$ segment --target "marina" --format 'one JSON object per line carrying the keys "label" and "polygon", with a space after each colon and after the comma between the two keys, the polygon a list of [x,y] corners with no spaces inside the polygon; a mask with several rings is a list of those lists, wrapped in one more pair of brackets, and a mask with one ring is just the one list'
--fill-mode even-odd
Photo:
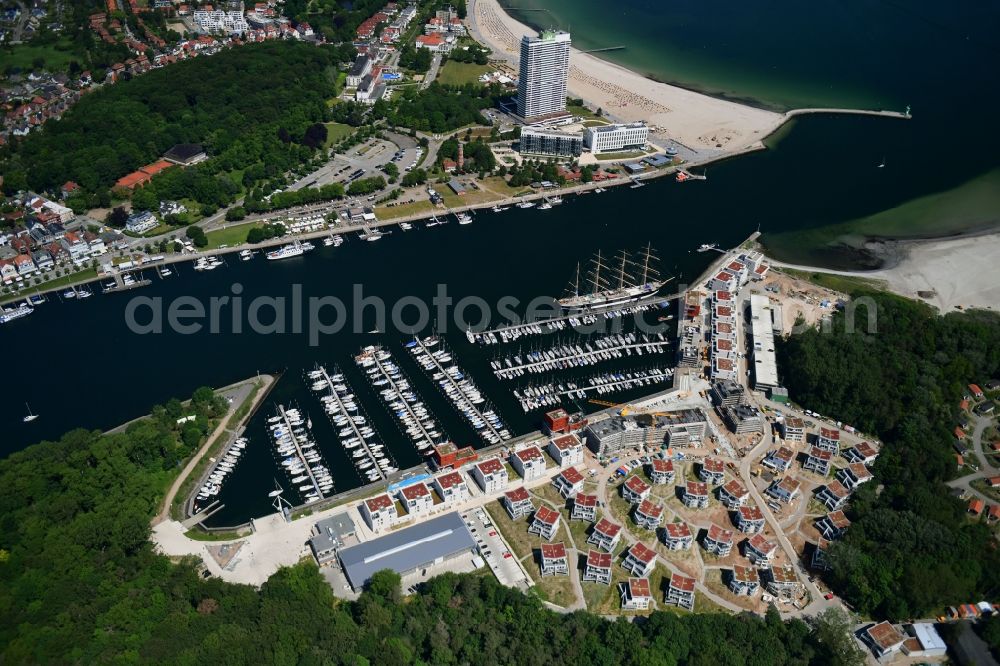
{"label": "marina", "polygon": [[456,408],[472,426],[479,436],[490,444],[497,444],[511,438],[511,434],[504,425],[494,407],[490,405],[470,377],[465,374],[452,360],[452,356],[440,338],[433,336],[422,338],[416,337],[406,344],[413,356]]}
{"label": "marina", "polygon": [[214,502],[228,476],[233,473],[245,450],[248,442],[247,438],[239,437],[234,440],[221,454],[211,467],[203,484],[197,492],[193,505],[194,509],[194,514],[205,508],[205,504]]}
{"label": "marina", "polygon": [[388,350],[376,346],[367,346],[355,358],[356,363],[366,372],[374,388],[380,388],[379,394],[389,411],[393,413],[400,429],[414,444],[422,454],[429,454],[431,447],[448,442],[448,438],[442,434],[424,403],[415,392]]}
{"label": "marina", "polygon": [[485,345],[493,345],[511,343],[528,336],[552,334],[569,329],[578,330],[596,326],[603,320],[613,320],[643,313],[648,311],[669,309],[671,302],[679,296],[673,295],[665,298],[657,296],[652,298],[640,300],[627,306],[600,308],[593,309],[585,314],[576,313],[562,315],[542,320],[511,324],[479,332],[467,331],[466,336],[470,343]]}
{"label": "marina", "polygon": [[654,335],[632,332],[631,333],[611,335],[592,340],[580,339],[572,344],[561,344],[546,350],[538,350],[515,354],[490,362],[498,379],[509,380],[528,374],[539,374],[547,372],[594,365],[603,361],[618,359],[626,356],[662,353],[668,348],[669,342],[660,332]]}
{"label": "marina", "polygon": [[673,369],[653,367],[649,369],[624,372],[609,372],[582,379],[560,383],[550,383],[513,390],[515,397],[520,401],[522,408],[526,413],[538,409],[557,406],[562,403],[562,398],[577,399],[584,399],[593,393],[603,395],[641,387],[648,387],[671,380],[673,376]]}
{"label": "marina", "polygon": [[312,381],[312,390],[317,393],[342,445],[353,463],[359,475],[369,482],[383,480],[390,474],[399,470],[397,465],[385,450],[385,445],[372,425],[370,420],[357,403],[354,393],[346,382],[343,374],[334,367],[334,374],[330,375],[324,367],[319,365],[307,374],[308,379]]}
{"label": "marina", "polygon": [[333,483],[330,471],[316,447],[316,441],[310,436],[311,420],[304,419],[297,408],[285,409],[282,405],[278,405],[278,413],[268,419],[268,427],[274,440],[275,451],[280,459],[280,464],[306,504],[316,501],[333,492]]}

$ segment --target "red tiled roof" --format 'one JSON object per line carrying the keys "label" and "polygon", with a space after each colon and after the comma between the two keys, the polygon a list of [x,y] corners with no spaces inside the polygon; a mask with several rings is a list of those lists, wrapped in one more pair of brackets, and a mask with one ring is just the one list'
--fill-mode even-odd
{"label": "red tiled roof", "polygon": [[759,521],[764,519],[763,514],[760,508],[754,505],[755,506],[746,506],[740,507],[738,511],[741,518],[747,521]]}
{"label": "red tiled roof", "polygon": [[518,502],[530,499],[528,491],[522,486],[506,492],[505,494],[508,500],[512,502]]}
{"label": "red tiled roof", "polygon": [[425,483],[421,482],[404,487],[401,491],[405,499],[412,501],[431,494]]}
{"label": "red tiled roof", "polygon": [[674,467],[672,461],[657,458],[652,460],[652,469],[657,472],[665,473],[674,472]]}
{"label": "red tiled roof", "polygon": [[597,507],[597,496],[583,493],[578,493],[574,499],[574,504],[578,506],[589,507]]}
{"label": "red tiled roof", "polygon": [[584,478],[575,467],[571,467],[562,471],[560,476],[568,483],[571,485],[575,485],[583,482]]}
{"label": "red tiled roof", "polygon": [[367,499],[365,502],[369,510],[374,513],[380,510],[385,509],[393,505],[392,499],[386,493],[378,496]]}
{"label": "red tiled roof", "polygon": [[504,466],[496,457],[491,459],[485,460],[477,464],[478,469],[485,475],[494,474],[504,470]]}
{"label": "red tiled roof", "polygon": [[618,535],[621,529],[621,526],[611,522],[603,517],[594,527],[594,531],[612,538]]}
{"label": "red tiled roof", "polygon": [[628,552],[632,557],[645,564],[652,562],[656,556],[655,551],[646,546],[640,542],[633,545]]}
{"label": "red tiled roof", "polygon": [[528,447],[514,453],[521,461],[526,463],[536,459],[542,458],[541,451],[536,447]]}
{"label": "red tiled roof", "polygon": [[663,507],[648,500],[643,500],[637,508],[637,512],[650,518],[657,519],[663,514]]}
{"label": "red tiled roof", "polygon": [[713,473],[720,473],[724,472],[724,464],[721,459],[713,458],[705,458],[702,463],[702,467],[707,471]]}
{"label": "red tiled roof", "polygon": [[576,436],[567,434],[553,439],[551,442],[557,449],[561,451],[578,446],[582,443],[579,440]]}
{"label": "red tiled roof", "polygon": [[776,544],[766,539],[763,535],[758,533],[751,536],[749,540],[749,545],[761,554],[767,555],[773,552],[776,548]]}
{"label": "red tiled roof", "polygon": [[631,491],[640,495],[650,491],[651,486],[644,481],[638,476],[634,475],[625,482],[625,486]]}
{"label": "red tiled roof", "polygon": [[444,43],[444,38],[437,34],[431,34],[429,35],[421,35],[416,38],[416,42],[428,46],[438,46]]}
{"label": "red tiled roof", "polygon": [[717,542],[722,542],[731,543],[733,538],[733,532],[713,523],[709,527],[707,536],[710,539]]}
{"label": "red tiled roof", "polygon": [[810,450],[808,455],[812,458],[820,460],[829,462],[832,458],[832,452],[827,450],[821,449],[817,446],[813,446]]}
{"label": "red tiled roof", "polygon": [[725,290],[717,290],[714,294],[715,300],[720,301],[728,301],[732,300],[732,296],[730,292]]}
{"label": "red tiled roof", "polygon": [[873,475],[863,463],[849,463],[848,468],[854,477],[859,480],[870,479]]}
{"label": "red tiled roof", "polygon": [[589,550],[587,558],[587,565],[590,566],[600,568],[611,568],[613,557],[611,553],[607,553],[596,550]]}
{"label": "red tiled roof", "polygon": [[541,506],[535,511],[534,520],[547,525],[554,525],[559,519],[560,514],[556,511],[546,506]]}
{"label": "red tiled roof", "polygon": [[851,525],[850,521],[842,509],[828,513],[825,517],[830,524],[839,529],[845,529]]}
{"label": "red tiled roof", "polygon": [[[845,486],[838,480],[835,480],[826,485],[826,491],[838,498],[848,497],[849,492]],[[796,486],[798,485],[796,481]]]}
{"label": "red tiled roof", "polygon": [[690,592],[694,591],[696,582],[694,578],[691,578],[675,573],[671,575],[670,583],[670,587],[677,590],[685,592]]}
{"label": "red tiled roof", "polygon": [[543,559],[557,559],[566,557],[566,550],[563,543],[543,543],[541,546],[541,552]]}
{"label": "red tiled roof", "polygon": [[734,565],[733,570],[733,576],[736,581],[741,582],[754,582],[758,581],[757,569],[748,566],[740,565]]}
{"label": "red tiled roof", "polygon": [[876,449],[868,442],[863,442],[854,447],[857,452],[862,456],[866,458],[877,455],[878,453]]}
{"label": "red tiled roof", "polygon": [[820,435],[825,438],[836,441],[840,440],[840,431],[836,429],[832,429],[824,427],[820,429]]}
{"label": "red tiled roof", "polygon": [[650,584],[648,578],[629,578],[628,583],[629,591],[629,595],[631,598],[644,597],[650,597]]}
{"label": "red tiled roof", "polygon": [[454,471],[443,475],[436,478],[438,483],[442,488],[449,488],[462,485],[464,482],[462,476],[457,472]]}
{"label": "red tiled roof", "polygon": [[738,480],[734,479],[724,485],[723,488],[730,496],[737,497],[747,496],[748,492]]}
{"label": "red tiled roof", "polygon": [[977,515],[981,513],[985,507],[985,502],[982,500],[978,498],[971,500],[968,506],[968,510],[969,512]]}
{"label": "red tiled roof", "polygon": [[686,493],[695,496],[708,496],[708,485],[702,482],[688,481],[686,485]]}
{"label": "red tiled roof", "polygon": [[688,525],[682,522],[675,522],[673,523],[668,523],[665,527],[667,533],[669,537],[674,539],[690,537],[691,535],[691,531]]}

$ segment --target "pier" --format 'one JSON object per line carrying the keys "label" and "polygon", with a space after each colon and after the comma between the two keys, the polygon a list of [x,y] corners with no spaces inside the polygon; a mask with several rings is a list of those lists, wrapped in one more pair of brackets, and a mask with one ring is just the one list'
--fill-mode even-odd
{"label": "pier", "polygon": [[[359,446],[363,448],[373,465],[370,469],[374,469],[381,480],[386,480],[386,474],[378,463],[378,459],[369,447],[366,437],[363,436],[358,425],[350,415],[345,403],[335,388],[335,384],[323,366],[317,366],[320,372],[329,389],[329,394],[333,399],[339,408],[341,414],[347,417],[347,422],[353,433],[360,443]],[[338,383],[350,387],[344,380]],[[330,413],[331,421],[334,415]],[[367,470],[358,470],[362,471],[367,472]]]}
{"label": "pier", "polygon": [[[415,442],[418,449],[423,452],[435,444],[435,439],[431,434],[424,422],[414,410],[414,405],[403,395],[403,391],[408,391],[416,395],[406,378],[399,383],[394,379],[384,363],[379,357],[379,351],[386,354],[399,375],[403,374],[397,363],[391,360],[390,353],[377,346],[370,355],[360,354],[356,359],[359,366],[365,367],[361,357],[373,359],[374,367],[378,369],[378,374],[386,380],[413,424],[419,431],[421,440],[425,445],[421,445],[420,441]],[[393,407],[393,399],[379,392],[388,409],[396,415],[396,420],[402,431],[406,432],[404,419],[395,414],[398,410]],[[424,404],[418,400],[415,404]],[[405,382],[405,387],[401,384]]]}
{"label": "pier", "polygon": [[585,313],[573,313],[531,322],[517,323],[486,330],[478,333],[467,332],[467,338],[472,342],[483,344],[496,344],[512,342],[524,336],[545,334],[564,330],[568,324],[572,328],[595,325],[601,317],[608,320],[649,310],[655,307],[663,308],[672,301],[681,298],[683,294],[675,294],[664,297],[658,295],[629,305],[590,310]]}
{"label": "pier", "polygon": [[[281,421],[287,429],[287,432],[294,446],[297,456],[304,466],[309,479],[317,494],[321,498],[325,496],[304,453],[300,445],[298,436],[294,433],[294,426],[284,407],[279,404],[278,410]],[[280,439],[275,437],[276,446],[280,446]]]}
{"label": "pier", "polygon": [[673,378],[673,370],[669,368],[651,368],[647,370],[636,370],[624,373],[604,373],[580,380],[563,383],[554,383],[514,390],[514,395],[519,401],[525,413],[541,408],[558,406],[563,398],[580,399],[586,398],[592,391],[603,395],[621,390],[664,382]]}
{"label": "pier", "polygon": [[[492,424],[490,419],[477,407],[474,401],[470,399],[465,388],[449,373],[420,337],[415,337],[416,346],[410,349],[415,353],[420,352],[429,359],[432,366],[445,377],[438,382],[439,386],[449,385],[460,395],[465,407],[457,400],[446,393],[449,398],[468,420],[472,421],[466,410],[471,411],[483,425],[481,429],[472,424],[478,433],[484,430],[491,435],[485,438],[491,443],[496,443],[511,438],[508,432],[502,432]],[[460,367],[455,364],[451,366],[460,372]],[[469,383],[475,386],[469,378]]]}
{"label": "pier", "polygon": [[526,373],[537,374],[553,370],[567,369],[584,365],[591,365],[613,358],[620,358],[624,354],[630,355],[634,351],[640,355],[644,353],[663,353],[670,342],[663,340],[651,341],[644,335],[641,341],[633,333],[625,335],[609,336],[592,341],[583,341],[583,347],[579,344],[568,344],[542,352],[530,352],[524,356],[529,359],[541,356],[539,360],[524,363],[519,361],[521,354],[515,355],[512,363],[510,356],[505,359],[506,367],[494,367],[494,374],[501,380],[513,379]]}

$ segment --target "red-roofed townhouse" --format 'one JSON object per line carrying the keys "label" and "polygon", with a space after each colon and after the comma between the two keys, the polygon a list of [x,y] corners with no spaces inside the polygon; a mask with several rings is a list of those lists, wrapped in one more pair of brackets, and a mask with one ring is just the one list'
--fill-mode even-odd
{"label": "red-roofed townhouse", "polygon": [[770,451],[766,457],[762,461],[763,465],[770,468],[779,473],[784,473],[790,466],[794,459],[794,452],[789,448],[782,446],[775,450]]}
{"label": "red-roofed townhouse", "polygon": [[[782,502],[791,503],[798,495],[800,491],[800,482],[792,477],[785,477],[773,483],[767,489],[767,494]],[[832,483],[839,483],[835,481]]]}
{"label": "red-roofed townhouse", "polygon": [[737,595],[748,596],[753,596],[758,590],[760,586],[759,575],[755,568],[742,565],[735,565],[730,573],[729,582],[729,587],[732,592]]}
{"label": "red-roofed townhouse", "polygon": [[736,524],[742,533],[751,534],[759,532],[764,529],[765,519],[761,509],[755,505],[747,505],[737,508]]}
{"label": "red-roofed townhouse", "polygon": [[816,525],[817,530],[828,540],[835,540],[842,537],[850,525],[850,521],[842,510],[838,510],[829,513],[817,520]]}
{"label": "red-roofed townhouse", "polygon": [[777,547],[775,543],[767,540],[762,534],[758,533],[751,536],[745,543],[744,550],[744,554],[750,562],[758,566],[769,566],[774,555]]}
{"label": "red-roofed townhouse", "polygon": [[636,504],[648,498],[651,491],[651,486],[644,481],[637,475],[633,475],[627,479],[625,483],[621,486],[622,497],[630,503]]}
{"label": "red-roofed townhouse", "polygon": [[564,544],[560,542],[551,544],[541,544],[541,576],[564,575],[568,575],[569,571],[567,553]]}
{"label": "red-roofed townhouse", "polygon": [[822,427],[816,441],[816,446],[823,450],[830,451],[835,455],[839,453],[840,439],[840,431],[837,429]]}
{"label": "red-roofed townhouse", "polygon": [[621,526],[611,522],[603,517],[594,527],[590,535],[587,540],[587,543],[594,545],[608,552],[612,552],[616,547],[620,540],[621,534]]}
{"label": "red-roofed townhouse", "polygon": [[699,473],[699,478],[704,482],[713,485],[719,485],[723,483],[725,478],[724,467],[724,463],[720,459],[708,457],[702,461]]}
{"label": "red-roofed townhouse", "polygon": [[665,525],[661,535],[662,540],[667,549],[671,551],[689,550],[693,542],[693,536],[688,524],[681,522],[673,522]]}
{"label": "red-roofed townhouse", "polygon": [[818,446],[814,446],[809,450],[802,468],[806,470],[812,471],[825,477],[829,472],[833,454],[831,451],[822,449]]}
{"label": "red-roofed townhouse", "polygon": [[507,511],[512,519],[516,520],[524,516],[530,515],[535,510],[528,491],[523,487],[519,487],[505,493],[502,501]]}
{"label": "red-roofed townhouse", "polygon": [[377,532],[392,526],[396,522],[399,517],[395,503],[388,494],[383,494],[368,499],[361,503],[359,510],[364,520],[373,531]]}
{"label": "red-roofed townhouse", "polygon": [[504,464],[496,458],[492,458],[478,463],[472,469],[471,474],[485,494],[491,494],[499,492],[505,489],[509,482],[508,473]]}
{"label": "red-roofed townhouse", "polygon": [[711,524],[703,540],[703,547],[707,552],[715,554],[720,557],[725,557],[732,551],[734,533],[715,524]]}
{"label": "red-roofed townhouse", "polygon": [[673,461],[654,458],[651,462],[648,468],[648,475],[652,483],[656,485],[665,485],[673,482],[675,478],[675,473]]}
{"label": "red-roofed townhouse", "polygon": [[596,520],[597,496],[592,494],[577,493],[573,500],[573,505],[571,515],[571,520],[586,520],[592,522]]}
{"label": "red-roofed townhouse", "polygon": [[856,446],[846,450],[843,455],[849,462],[858,462],[870,465],[874,463],[878,456],[878,452],[870,442],[862,442]]}
{"label": "red-roofed townhouse", "polygon": [[901,649],[907,637],[887,621],[883,621],[864,630],[861,635],[862,640],[869,646],[877,659],[882,660]]}
{"label": "red-roofed townhouse", "polygon": [[466,482],[462,475],[459,472],[453,471],[439,476],[434,479],[434,486],[444,503],[451,503],[464,501],[470,499],[470,491]]}
{"label": "red-roofed townhouse", "polygon": [[526,482],[543,477],[545,473],[546,465],[545,459],[540,450],[537,446],[531,446],[511,453],[510,460],[511,464],[515,470],[522,478]]}
{"label": "red-roofed townhouse", "polygon": [[683,499],[684,504],[690,508],[707,508],[709,503],[709,493],[707,484],[702,482],[688,481],[686,484]]}
{"label": "red-roofed townhouse", "polygon": [[840,481],[834,480],[822,488],[817,495],[817,499],[832,511],[842,508],[849,497],[850,492]]}
{"label": "red-roofed townhouse", "polygon": [[662,521],[664,509],[662,505],[657,504],[647,499],[642,501],[636,508],[634,512],[633,517],[637,525],[649,530],[654,530],[659,527]]}
{"label": "red-roofed townhouse", "polygon": [[666,604],[680,607],[690,611],[693,609],[695,598],[695,588],[696,580],[676,573],[671,575],[670,581],[666,597]]}
{"label": "red-roofed townhouse", "polygon": [[558,466],[563,467],[574,465],[582,464],[584,459],[583,444],[579,437],[573,433],[569,433],[552,438],[547,445],[547,450]]}
{"label": "red-roofed townhouse", "polygon": [[853,492],[858,486],[871,480],[873,476],[867,466],[862,463],[850,463],[848,466],[838,471],[836,477],[848,490]]}
{"label": "red-roofed townhouse", "polygon": [[650,583],[648,578],[637,578],[633,577],[619,584],[621,603],[622,610],[647,610],[651,605],[653,601],[650,592]]}
{"label": "red-roofed townhouse", "polygon": [[420,515],[428,513],[434,505],[433,495],[430,490],[424,482],[420,482],[403,487],[399,492],[399,496],[409,515]]}
{"label": "red-roofed townhouse", "polygon": [[536,534],[547,540],[552,540],[558,529],[560,521],[560,513],[546,506],[540,506],[536,511],[533,520],[528,529],[528,532]]}
{"label": "red-roofed townhouse", "polygon": [[584,483],[584,476],[574,467],[569,467],[556,476],[553,481],[553,485],[563,498],[569,498],[573,496],[583,489]]}
{"label": "red-roofed townhouse", "polygon": [[641,543],[635,543],[628,551],[622,563],[623,568],[630,572],[633,576],[642,577],[648,577],[654,569],[656,561],[656,556],[655,551]]}
{"label": "red-roofed townhouse", "polygon": [[733,510],[745,505],[750,496],[749,492],[738,480],[733,479],[719,489],[719,500],[728,508]]}
{"label": "red-roofed townhouse", "polygon": [[595,582],[610,585],[612,577],[612,573],[611,569],[613,556],[610,552],[603,552],[596,550],[590,550],[588,553],[585,567],[582,579],[585,582]]}

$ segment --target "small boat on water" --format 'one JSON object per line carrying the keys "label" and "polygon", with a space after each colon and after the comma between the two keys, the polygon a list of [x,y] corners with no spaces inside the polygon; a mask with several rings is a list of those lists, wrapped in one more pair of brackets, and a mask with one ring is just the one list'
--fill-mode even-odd
{"label": "small boat on water", "polygon": [[170,268],[166,266],[163,266],[159,268],[159,273],[161,277],[167,277],[173,274]]}
{"label": "small boat on water", "polygon": [[0,323],[5,323],[28,315],[32,313],[34,309],[25,303],[15,308],[6,308],[0,311]]}
{"label": "small boat on water", "polygon": [[467,225],[472,223],[472,217],[467,213],[461,212],[463,213],[457,213],[456,217],[460,225]]}
{"label": "small boat on water", "polygon": [[547,201],[544,202],[538,206],[538,210],[549,210],[553,208],[552,204]]}
{"label": "small boat on water", "polygon": [[239,256],[242,261],[248,261],[253,258],[255,254],[252,250],[246,249],[239,252]]}
{"label": "small boat on water", "polygon": [[269,260],[278,260],[292,257],[301,256],[306,252],[310,251],[315,248],[311,243],[296,241],[293,243],[287,244],[276,250],[267,252],[266,257]]}
{"label": "small boat on water", "polygon": [[719,246],[715,243],[709,244],[701,244],[697,252],[704,252],[712,250]]}
{"label": "small boat on water", "polygon": [[27,410],[27,415],[23,417],[22,421],[25,423],[31,422],[37,419],[39,415],[37,414],[33,414],[28,403],[25,403]]}
{"label": "small boat on water", "polygon": [[535,202],[529,201],[522,201],[517,204],[517,207],[522,209],[531,208],[535,206]]}
{"label": "small boat on water", "polygon": [[77,292],[73,289],[68,289],[61,294],[64,299],[73,299],[77,297]]}
{"label": "small boat on water", "polygon": [[502,206],[495,205],[491,208],[492,212],[498,213],[508,210],[509,210],[510,206],[500,207]]}

